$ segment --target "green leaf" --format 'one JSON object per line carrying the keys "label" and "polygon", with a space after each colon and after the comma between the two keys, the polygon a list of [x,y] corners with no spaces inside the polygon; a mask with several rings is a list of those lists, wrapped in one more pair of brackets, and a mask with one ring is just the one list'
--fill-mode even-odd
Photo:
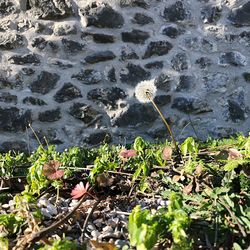
{"label": "green leaf", "polygon": [[197,154],[198,152],[198,146],[195,142],[195,141],[192,137],[188,137],[181,145],[180,147],[181,151],[184,156],[187,156],[187,154]]}
{"label": "green leaf", "polygon": [[7,238],[0,237],[0,249],[3,250],[8,250],[9,248],[9,243]]}
{"label": "green leaf", "polygon": [[242,250],[241,246],[237,243],[235,241],[233,244],[233,250]]}

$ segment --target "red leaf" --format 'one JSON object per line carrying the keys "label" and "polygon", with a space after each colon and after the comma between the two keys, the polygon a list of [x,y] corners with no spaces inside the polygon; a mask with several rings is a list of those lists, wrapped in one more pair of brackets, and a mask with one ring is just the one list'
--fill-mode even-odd
{"label": "red leaf", "polygon": [[85,194],[89,192],[87,192],[88,190],[90,185],[88,181],[85,186],[84,186],[83,182],[80,182],[80,183],[76,185],[76,187],[72,190],[71,195],[73,199],[77,199],[81,197]]}
{"label": "red leaf", "polygon": [[63,170],[59,170],[60,164],[60,162],[53,160],[50,161],[43,166],[43,174],[50,180],[55,180],[59,179],[64,175],[64,171]]}
{"label": "red leaf", "polygon": [[171,160],[172,158],[172,148],[170,146],[166,146],[163,150],[162,155],[162,159],[165,160]]}

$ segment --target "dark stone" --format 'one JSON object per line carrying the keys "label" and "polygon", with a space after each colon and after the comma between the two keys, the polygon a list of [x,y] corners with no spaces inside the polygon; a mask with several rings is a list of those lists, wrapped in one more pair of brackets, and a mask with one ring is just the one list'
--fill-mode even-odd
{"label": "dark stone", "polygon": [[218,21],[220,19],[222,10],[221,7],[217,6],[208,6],[204,7],[201,11],[201,17],[203,21],[203,23],[214,23]]}
{"label": "dark stone", "polygon": [[212,65],[212,63],[211,59],[210,59],[206,57],[200,57],[202,58],[198,58],[195,62],[195,64],[198,64],[201,69],[204,69]]}
{"label": "dark stone", "polygon": [[172,59],[171,61],[171,65],[174,70],[178,71],[182,71],[188,69],[189,66],[188,61],[186,54],[181,52],[181,53],[176,54]]}
{"label": "dark stone", "polygon": [[144,65],[145,68],[150,69],[162,69],[164,65],[163,61],[153,61],[155,62],[151,62]]}
{"label": "dark stone", "polygon": [[107,75],[108,80],[111,82],[117,82],[116,76],[115,69],[113,66],[108,72]]}
{"label": "dark stone", "polygon": [[149,8],[149,4],[146,1],[142,0],[120,0],[120,6],[123,7],[139,7],[145,9]]}
{"label": "dark stone", "polygon": [[150,72],[148,72],[141,67],[140,65],[136,65],[131,63],[128,63],[126,69],[123,71],[122,69],[120,73],[120,78],[121,82],[129,84],[133,86],[136,86],[137,83],[141,81],[149,79],[151,75]]}
{"label": "dark stone", "polygon": [[71,76],[71,78],[75,78],[83,83],[88,85],[95,84],[99,83],[103,78],[102,74],[99,72],[95,70],[91,69],[85,69],[87,70],[82,70],[77,74]]}
{"label": "dark stone", "polygon": [[32,92],[34,92],[42,94],[46,94],[52,90],[56,85],[57,82],[60,78],[60,76],[55,73],[51,73],[46,71],[42,71],[40,75],[38,76],[37,80],[30,85],[30,88]]}
{"label": "dark stone", "polygon": [[85,45],[72,40],[64,39],[63,37],[62,42],[62,44],[64,48],[65,51],[71,53],[75,53],[80,51],[84,51],[83,50],[85,46]]}
{"label": "dark stone", "polygon": [[245,116],[245,111],[242,107],[241,105],[240,105],[236,102],[232,100],[228,100],[228,107],[229,115],[230,119],[234,122],[244,121],[246,119]]}
{"label": "dark stone", "polygon": [[[49,40],[48,45],[51,49],[53,53],[54,52],[58,51],[59,47],[59,45],[55,42],[50,41]],[[68,50],[67,46],[71,46],[70,45],[70,43],[67,45],[67,42],[64,47],[66,51],[67,52],[71,52],[70,50],[70,47]],[[76,52],[74,51],[72,52],[72,53]],[[74,47],[74,44],[73,45]],[[77,48],[77,45],[76,46]]]}
{"label": "dark stone", "polygon": [[47,45],[48,42],[42,37],[37,37],[33,39],[31,45],[31,46],[40,49],[38,50],[43,50]]}
{"label": "dark stone", "polygon": [[235,51],[234,52],[230,52],[222,53],[219,58],[219,64],[224,66],[228,65],[237,66],[245,66],[247,64],[246,59],[247,58],[240,53]]}
{"label": "dark stone", "polygon": [[43,24],[43,23],[36,22],[35,25],[35,32],[38,33],[42,33],[47,35],[51,35],[53,34],[53,30],[49,27],[48,26]]}
{"label": "dark stone", "polygon": [[130,32],[123,32],[121,33],[122,37],[122,41],[125,42],[137,44],[144,44],[145,42],[150,36],[148,32],[143,31],[135,29],[134,29]]}
{"label": "dark stone", "polygon": [[100,88],[94,89],[88,92],[87,97],[88,99],[98,103],[102,103],[109,108],[113,109],[117,108],[117,102],[118,100],[126,98],[127,95],[124,90],[121,89],[117,87],[113,87],[109,88]]}
{"label": "dark stone", "polygon": [[231,137],[236,135],[237,131],[234,129],[230,127],[216,127],[212,126],[212,129],[208,129],[208,135],[213,138],[231,138]]}
{"label": "dark stone", "polygon": [[154,98],[154,102],[159,106],[163,106],[169,104],[171,101],[171,96],[169,95],[158,95]]}
{"label": "dark stone", "polygon": [[68,61],[60,60],[57,60],[50,62],[54,65],[56,65],[62,69],[66,69],[74,67],[72,66],[74,65],[67,62]]}
{"label": "dark stone", "polygon": [[95,132],[91,134],[86,138],[85,139],[84,141],[89,144],[92,145],[97,145],[103,143],[110,143],[112,140],[111,134],[109,132],[105,131],[98,131],[96,132]]}
{"label": "dark stone", "polygon": [[123,26],[124,22],[123,16],[112,8],[110,5],[103,3],[98,4],[100,3],[93,2],[85,8],[84,9],[80,9],[80,13],[86,18],[86,26],[94,26],[100,28],[119,28]]}
{"label": "dark stone", "polygon": [[185,20],[188,16],[189,14],[188,12],[181,1],[177,1],[177,2],[170,6],[165,8],[163,14],[163,16],[166,21],[173,22],[181,21]]}
{"label": "dark stone", "polygon": [[[240,36],[238,37],[242,38],[249,43],[250,43],[250,31],[244,31],[238,35]],[[236,38],[238,38],[237,34],[236,36],[235,34]]]}
{"label": "dark stone", "polygon": [[121,51],[121,60],[124,61],[134,59],[139,59],[139,57],[136,53],[132,48],[125,46],[127,47],[123,47]]}
{"label": "dark stone", "polygon": [[17,9],[14,3],[12,2],[14,1],[8,0],[0,0],[0,17],[3,16],[9,15],[9,14],[14,13],[18,10]]}
{"label": "dark stone", "polygon": [[16,153],[22,152],[23,153],[29,153],[28,150],[28,144],[27,146],[26,142],[20,140],[16,140],[14,141],[5,141],[1,144],[0,148],[0,152],[2,153],[6,153],[12,151]]}
{"label": "dark stone", "polygon": [[217,72],[217,73],[212,74],[208,74],[208,75],[203,77],[202,79],[204,82],[204,84],[208,92],[225,92],[228,84],[229,84],[230,79],[228,75],[224,73]]}
{"label": "dark stone", "polygon": [[167,140],[171,140],[171,139],[167,130],[166,131],[166,127],[156,127],[158,128],[152,127],[154,128],[151,128],[147,131],[145,132],[153,138],[158,141],[162,141],[165,142]]}
{"label": "dark stone", "polygon": [[172,26],[169,26],[162,29],[162,34],[167,36],[171,38],[175,38],[182,34],[183,34],[184,31],[181,30],[177,28]]}
{"label": "dark stone", "polygon": [[143,57],[143,59],[149,58],[150,57],[154,55],[161,56],[167,54],[173,47],[173,45],[167,41],[158,41],[154,42],[150,42]]}
{"label": "dark stone", "polygon": [[27,67],[23,68],[22,67],[22,72],[24,75],[28,75],[29,76],[34,74],[35,72],[35,70],[31,68],[25,68]]}
{"label": "dark stone", "polygon": [[157,88],[166,92],[169,92],[171,89],[171,83],[172,79],[167,74],[163,73],[159,75],[155,80],[155,84]]}
{"label": "dark stone", "polygon": [[60,108],[56,108],[58,109],[49,110],[43,111],[45,112],[40,112],[38,116],[39,121],[44,122],[54,122],[60,120],[61,116],[62,117],[61,113]]}
{"label": "dark stone", "polygon": [[85,62],[92,64],[105,61],[111,60],[115,58],[116,57],[114,53],[111,51],[98,51],[100,52],[96,52],[91,55],[90,55],[86,57],[85,58]]}
{"label": "dark stone", "polygon": [[5,108],[1,108],[0,106],[0,131],[13,132],[24,131],[28,125],[31,121],[31,111],[29,110],[21,110],[15,107]]}
{"label": "dark stone", "polygon": [[4,32],[6,33],[0,33],[0,49],[10,50],[13,49],[23,46],[24,44],[23,36],[18,34],[12,33],[8,33]]}
{"label": "dark stone", "polygon": [[4,93],[0,93],[0,102],[11,103],[17,104],[17,96],[15,95],[11,95],[13,94],[2,92]]}
{"label": "dark stone", "polygon": [[54,35],[56,36],[60,36],[73,35],[77,34],[77,29],[75,25],[71,25],[66,23],[67,24],[56,24],[53,30]]}
{"label": "dark stone", "polygon": [[154,22],[153,18],[150,17],[144,14],[140,13],[136,13],[134,16],[133,20],[132,18],[132,23],[134,23],[138,24],[142,26],[150,23],[154,23]]}
{"label": "dark stone", "polygon": [[193,76],[187,75],[181,75],[179,79],[179,82],[176,88],[176,91],[179,92],[183,92],[191,90],[194,87],[195,83],[195,78]]}
{"label": "dark stone", "polygon": [[105,34],[95,33],[96,34],[92,34],[94,42],[99,43],[114,43],[115,41],[115,40],[114,36]]}
{"label": "dark stone", "polygon": [[244,4],[236,8],[232,9],[232,10],[228,18],[234,25],[239,26],[250,26],[250,1],[249,1]]}
{"label": "dark stone", "polygon": [[212,111],[208,104],[198,99],[193,98],[177,97],[173,100],[173,103],[171,107],[185,113],[193,113],[197,114],[206,112],[210,112]]}
{"label": "dark stone", "polygon": [[148,104],[150,105],[144,104],[136,103],[129,106],[128,110],[123,113],[114,121],[114,125],[116,125],[120,127],[133,126],[135,126],[142,123],[150,123],[154,121],[158,118],[158,114],[155,110],[152,105]]}
{"label": "dark stone", "polygon": [[12,56],[7,60],[12,64],[22,65],[25,64],[32,64],[36,65],[40,63],[40,59],[39,59],[38,55],[34,54],[27,54],[23,55],[16,55]]}
{"label": "dark stone", "polygon": [[30,96],[31,97],[26,97],[23,99],[23,103],[27,105],[35,105],[40,106],[47,105],[47,103],[41,99]]}
{"label": "dark stone", "polygon": [[102,115],[96,110],[89,105],[87,105],[83,103],[74,103],[73,106],[70,107],[70,109],[69,113],[74,117],[81,120],[82,121],[86,124],[89,125],[93,124],[96,121],[101,118]]}
{"label": "dark stone", "polygon": [[245,72],[244,71],[243,76],[246,82],[250,82],[250,73],[249,72]]}
{"label": "dark stone", "polygon": [[22,89],[22,84],[23,84],[21,80],[19,79],[18,79],[14,81],[10,81],[9,79],[0,77],[0,89],[6,89],[4,88],[15,89]]}
{"label": "dark stone", "polygon": [[72,7],[70,3],[70,1],[64,0],[38,0],[40,1],[34,0],[29,0],[29,5],[34,15],[35,16],[41,19],[50,20],[56,20],[62,18],[68,17],[69,16],[73,13],[72,11]]}
{"label": "dark stone", "polygon": [[76,98],[82,97],[81,91],[76,87],[73,84],[69,83],[65,83],[63,87],[55,94],[54,99],[59,103],[60,103],[75,99]]}

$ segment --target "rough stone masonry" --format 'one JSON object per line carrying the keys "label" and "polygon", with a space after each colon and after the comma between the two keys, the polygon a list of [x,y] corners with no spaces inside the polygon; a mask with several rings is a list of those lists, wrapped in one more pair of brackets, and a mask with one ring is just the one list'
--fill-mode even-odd
{"label": "rough stone masonry", "polygon": [[240,0],[184,0],[102,0],[0,0],[0,151],[6,151],[10,149],[27,150],[33,149],[39,144],[28,126],[30,123],[43,143],[45,137],[49,143],[57,145],[58,151],[74,145],[97,145],[103,141],[115,143],[129,143],[137,136],[142,136],[146,139],[163,140],[169,138],[166,129],[152,105],[139,103],[134,96],[134,89],[139,81],[154,79],[158,90],[155,100],[170,123],[178,140],[182,140],[189,135],[202,139],[229,136],[238,132],[248,133],[250,129],[249,109],[250,103],[250,1]]}

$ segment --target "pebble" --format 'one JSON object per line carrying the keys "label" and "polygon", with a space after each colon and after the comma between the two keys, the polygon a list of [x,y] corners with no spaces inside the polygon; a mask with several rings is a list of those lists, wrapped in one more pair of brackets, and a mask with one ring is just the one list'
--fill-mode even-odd
{"label": "pebble", "polygon": [[116,225],[117,227],[117,225],[119,222],[119,218],[118,217],[114,218],[108,219],[108,225],[109,225],[114,228]]}
{"label": "pebble", "polygon": [[101,233],[97,230],[95,230],[91,232],[91,235],[94,239],[95,240],[99,237]]}
{"label": "pebble", "polygon": [[39,206],[37,207],[46,207],[51,203],[48,201],[49,200],[43,197],[41,198],[40,198],[37,205]]}
{"label": "pebble", "polygon": [[110,226],[108,225],[103,228],[103,232],[108,233],[109,233],[113,232],[113,228]]}

